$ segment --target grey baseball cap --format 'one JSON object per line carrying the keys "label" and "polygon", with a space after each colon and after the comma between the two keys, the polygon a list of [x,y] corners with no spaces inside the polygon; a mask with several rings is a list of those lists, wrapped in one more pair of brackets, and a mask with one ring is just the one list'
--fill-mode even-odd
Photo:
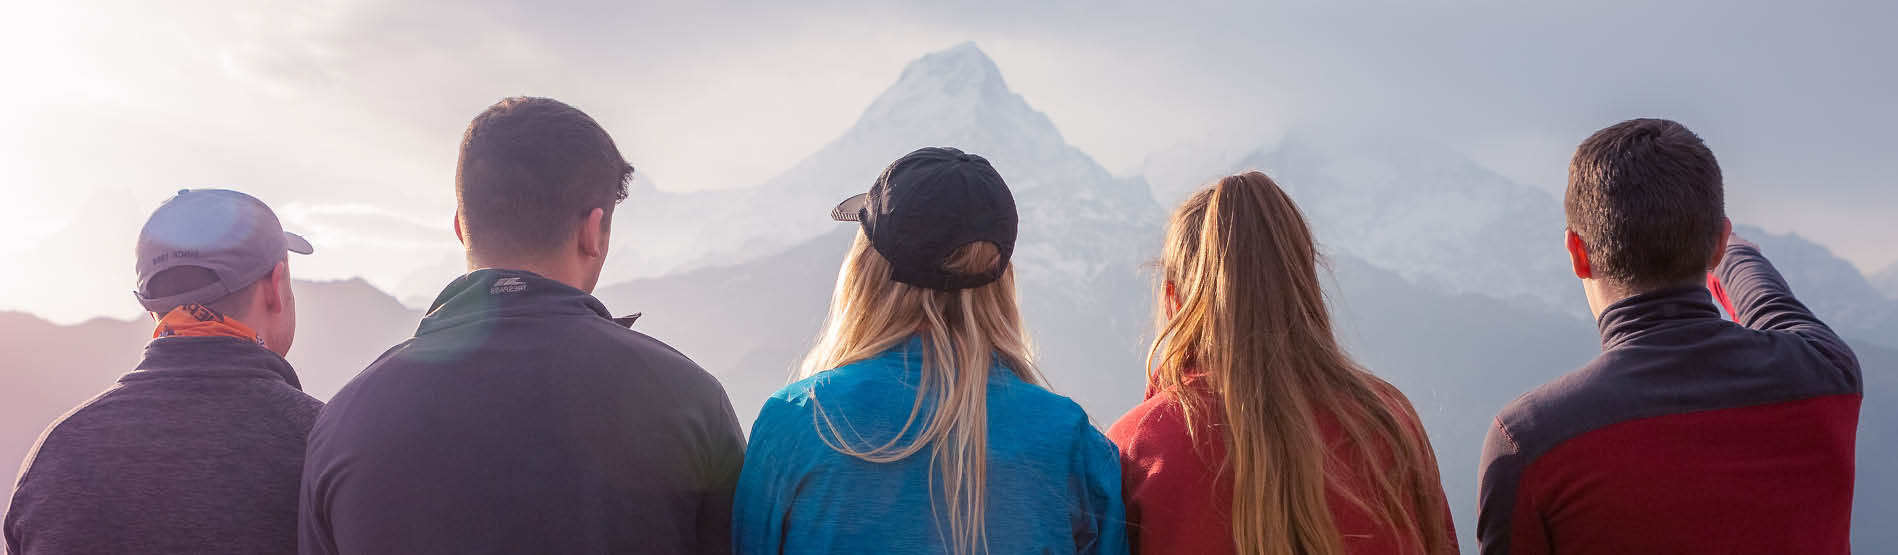
{"label": "grey baseball cap", "polygon": [[[161,312],[186,304],[213,302],[247,286],[268,274],[276,263],[284,260],[287,252],[310,254],[314,248],[301,236],[283,231],[279,220],[268,206],[250,195],[226,189],[184,189],[160,205],[148,219],[141,231],[137,245],[137,299],[148,311]],[[160,297],[147,296],[151,278],[166,270],[188,266],[201,267],[216,274],[216,282],[193,290]]]}

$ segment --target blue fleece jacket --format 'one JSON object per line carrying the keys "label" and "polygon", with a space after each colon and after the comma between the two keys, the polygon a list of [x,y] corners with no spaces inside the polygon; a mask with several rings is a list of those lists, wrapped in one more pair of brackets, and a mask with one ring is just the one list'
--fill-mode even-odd
{"label": "blue fleece jacket", "polygon": [[[924,351],[920,340],[912,340],[879,356],[825,372],[786,387],[767,401],[753,428],[734,506],[733,539],[736,553],[942,553],[945,549],[937,515],[947,515],[938,492],[932,500],[932,448],[891,463],[871,463],[835,451],[820,437],[814,411],[820,401],[826,415],[859,447],[884,444],[901,429],[914,404]],[[1058,553],[1127,554],[1117,450],[1073,401],[1021,380],[998,363],[988,377],[987,548],[990,553]],[[902,439],[906,443],[917,433],[914,426]]]}

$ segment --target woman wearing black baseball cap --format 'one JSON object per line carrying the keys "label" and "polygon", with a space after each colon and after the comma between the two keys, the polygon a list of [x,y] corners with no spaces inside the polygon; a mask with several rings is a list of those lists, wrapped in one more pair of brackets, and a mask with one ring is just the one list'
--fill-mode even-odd
{"label": "woman wearing black baseball cap", "polygon": [[737,553],[889,552],[1010,553],[1125,553],[1127,549],[1117,452],[1075,402],[1044,389],[1021,324],[1011,260],[1018,220],[1012,195],[988,160],[950,148],[924,148],[891,163],[867,193],[844,201],[832,214],[834,219],[861,223],[861,230],[842,267],[826,326],[802,368],[801,378],[769,399],[755,423],[734,506],[733,539]]}

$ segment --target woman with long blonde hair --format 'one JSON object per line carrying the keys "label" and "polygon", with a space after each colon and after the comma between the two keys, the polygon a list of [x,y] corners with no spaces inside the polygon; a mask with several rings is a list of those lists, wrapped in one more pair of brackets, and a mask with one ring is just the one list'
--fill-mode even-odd
{"label": "woman with long blonde hair", "polygon": [[1318,274],[1319,258],[1308,226],[1293,201],[1266,174],[1251,172],[1226,177],[1197,192],[1174,213],[1167,233],[1159,298],[1161,325],[1150,353],[1148,399],[1117,422],[1109,433],[1123,451],[1124,487],[1132,539],[1142,553],[1233,553],[1278,555],[1439,554],[1458,552],[1432,449],[1414,410],[1401,392],[1354,363],[1336,340]]}
{"label": "woman with long blonde hair", "polygon": [[1117,452],[1076,403],[1047,391],[1034,365],[1018,308],[1011,258],[1018,218],[1008,186],[985,159],[953,149],[926,147],[889,165],[867,194],[850,198],[833,212],[833,218],[862,226],[840,271],[827,323],[795,382],[771,397],[755,421],[734,504],[733,539],[737,553],[1125,553],[1127,549]]}

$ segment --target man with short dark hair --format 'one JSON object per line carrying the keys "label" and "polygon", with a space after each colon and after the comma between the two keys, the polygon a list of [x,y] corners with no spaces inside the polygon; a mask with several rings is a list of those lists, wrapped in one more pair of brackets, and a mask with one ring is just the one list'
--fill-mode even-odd
{"label": "man with short dark hair", "polygon": [[297,374],[285,359],[295,336],[295,305],[287,264],[287,252],[312,253],[308,241],[283,231],[272,210],[256,199],[233,190],[183,190],[156,209],[142,229],[137,246],[137,299],[157,322],[138,369],[120,378],[116,385],[52,423],[23,464],[4,530],[9,554],[95,553],[295,553],[297,549],[297,491],[306,436],[322,403],[302,392]]}
{"label": "man with short dark hair", "polygon": [[458,553],[728,553],[731,501],[743,457],[743,439],[728,399],[716,379],[666,344],[628,329],[630,318],[614,320],[591,294],[608,250],[611,214],[633,170],[597,122],[571,106],[546,98],[508,98],[477,116],[464,134],[456,184],[459,206],[454,228],[466,249],[470,272],[454,281],[437,297],[413,338],[393,348],[338,392],[313,429],[302,483],[301,544],[303,554]]}
{"label": "man with short dark hair", "polygon": [[[1851,349],[1791,295],[1785,282],[1755,246],[1733,235],[1724,213],[1722,175],[1714,157],[1698,136],[1672,120],[1636,119],[1605,128],[1584,141],[1573,157],[1566,197],[1568,253],[1601,329],[1603,352],[1590,363],[1517,399],[1501,411],[1488,432],[1482,468],[1477,538],[1485,555],[1563,553],[1848,553],[1855,438],[1861,394],[1860,370]],[[1736,321],[1721,319],[1716,299]]]}

